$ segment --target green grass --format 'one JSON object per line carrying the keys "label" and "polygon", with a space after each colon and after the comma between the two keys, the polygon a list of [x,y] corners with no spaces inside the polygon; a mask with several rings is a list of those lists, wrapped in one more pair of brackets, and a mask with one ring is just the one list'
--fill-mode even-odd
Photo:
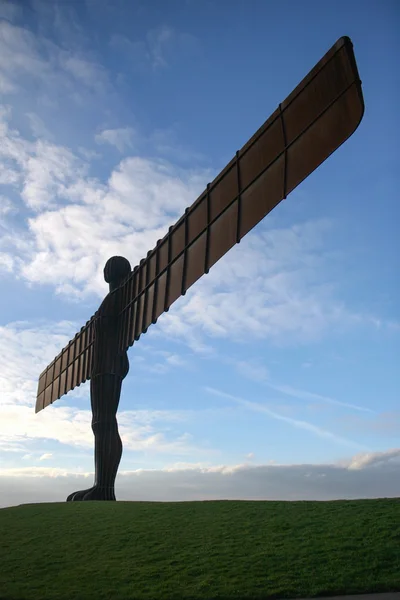
{"label": "green grass", "polygon": [[0,509],[0,598],[10,600],[163,599],[244,599],[289,598],[362,593],[400,591],[400,499],[395,499],[313,502],[219,501],[174,503],[116,502],[34,504]]}

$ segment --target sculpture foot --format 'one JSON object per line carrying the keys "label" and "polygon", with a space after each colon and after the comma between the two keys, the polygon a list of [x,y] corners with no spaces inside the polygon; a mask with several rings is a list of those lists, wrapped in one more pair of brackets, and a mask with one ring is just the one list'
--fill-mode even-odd
{"label": "sculpture foot", "polygon": [[81,500],[86,501],[95,500],[110,501],[116,501],[115,493],[113,488],[99,487],[95,486],[86,492]]}
{"label": "sculpture foot", "polygon": [[92,490],[94,488],[90,488],[83,490],[74,492],[67,497],[67,502],[74,501],[82,501],[84,495]]}
{"label": "sculpture foot", "polygon": [[116,501],[115,493],[113,488],[112,488],[94,486],[88,489],[75,492],[71,494],[67,497],[67,502],[74,501],[86,501],[95,500],[112,501]]}

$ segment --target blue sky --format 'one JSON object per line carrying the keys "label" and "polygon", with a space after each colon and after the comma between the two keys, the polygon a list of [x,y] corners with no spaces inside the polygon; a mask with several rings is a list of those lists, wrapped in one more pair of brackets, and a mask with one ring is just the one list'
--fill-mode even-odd
{"label": "blue sky", "polygon": [[93,476],[93,436],[87,383],[37,415],[33,414],[38,375],[97,308],[108,289],[101,276],[104,263],[112,254],[124,254],[134,266],[149,250],[341,35],[349,35],[353,42],[367,109],[356,133],[163,316],[129,352],[130,372],[124,383],[118,416],[124,449],[116,486],[118,499],[178,500],[211,498],[318,499],[399,495],[400,428],[398,359],[400,350],[398,204],[398,68],[400,10],[397,2],[321,2],[211,1],[130,2],[105,0],[58,1],[28,1],[0,3],[0,354],[3,367],[0,377],[0,465],[1,506],[33,501],[61,501],[83,481]]}

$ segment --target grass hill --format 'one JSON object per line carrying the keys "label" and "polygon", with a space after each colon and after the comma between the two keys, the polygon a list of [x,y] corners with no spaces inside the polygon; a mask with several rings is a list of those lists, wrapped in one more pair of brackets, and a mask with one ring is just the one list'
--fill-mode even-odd
{"label": "grass hill", "polygon": [[122,502],[56,503],[23,505],[0,510],[0,596],[2,600],[144,600],[163,599],[208,600],[288,598],[378,592],[400,591],[400,499],[317,502],[220,501],[170,503]]}

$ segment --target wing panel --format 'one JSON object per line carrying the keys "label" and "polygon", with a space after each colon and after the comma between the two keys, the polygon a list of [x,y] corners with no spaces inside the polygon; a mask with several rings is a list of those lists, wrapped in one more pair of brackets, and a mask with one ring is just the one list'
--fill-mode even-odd
{"label": "wing panel", "polygon": [[37,395],[41,394],[44,390],[45,389],[46,377],[46,372],[48,371],[46,371],[42,373],[39,379]]}
{"label": "wing panel", "polygon": [[149,287],[147,291],[147,296],[146,309],[144,313],[142,331],[145,332],[152,322],[153,318],[154,305],[155,299],[155,285],[154,281]]}
{"label": "wing panel", "polygon": [[51,399],[51,403],[52,403],[59,398],[59,391],[60,381],[60,377],[58,377],[54,379],[52,388]]}
{"label": "wing panel", "polygon": [[50,403],[51,405],[52,391],[52,383],[50,383],[50,385],[46,387],[45,391],[44,392],[44,404],[43,408],[47,407]]}
{"label": "wing panel", "polygon": [[44,391],[41,392],[41,393],[37,395],[35,409],[35,413],[37,413],[44,408]]}
{"label": "wing panel", "polygon": [[81,341],[82,337],[81,332],[76,337],[74,347],[74,352],[73,373],[73,377],[71,390],[78,386],[80,382],[79,379],[80,362],[81,352]]}
{"label": "wing panel", "polygon": [[89,378],[92,366],[92,342],[94,335],[94,316],[85,325],[66,346],[42,374],[39,379],[36,406],[35,410],[38,412]]}
{"label": "wing panel", "polygon": [[208,225],[207,212],[207,205],[206,198],[207,194],[205,192],[201,198],[200,202],[196,206],[188,215],[189,241],[190,244],[195,238],[201,234]]}
{"label": "wing panel", "polygon": [[165,241],[164,241],[160,244],[159,251],[159,261],[160,271],[162,271],[167,267],[168,263],[168,237],[166,237]]}
{"label": "wing panel", "polygon": [[61,354],[56,358],[55,362],[54,371],[54,378],[59,377],[59,376],[61,372],[61,359],[62,361]]}
{"label": "wing panel", "polygon": [[281,105],[285,115],[285,120],[287,139],[289,144],[303,132],[308,125],[318,118],[322,110],[328,106],[337,99],[338,95],[346,89],[352,82],[351,73],[348,68],[349,64],[348,60],[346,61],[345,47],[342,47],[337,53],[333,54],[331,58],[323,65],[315,76],[308,79],[305,85],[294,99]]}
{"label": "wing panel", "polygon": [[61,373],[60,378],[59,397],[60,397],[66,393],[66,386],[67,370],[65,370]]}
{"label": "wing panel", "polygon": [[54,370],[54,362],[52,362],[48,367],[46,373],[46,387],[51,384],[52,380],[53,380]]}
{"label": "wing panel", "polygon": [[273,113],[273,119],[269,125],[258,139],[240,158],[240,165],[241,185],[244,189],[253,182],[267,166],[271,164],[284,149],[285,145],[284,140],[282,124],[278,110]]}
{"label": "wing panel", "polygon": [[330,107],[319,120],[314,123],[310,128],[289,147],[287,155],[288,159],[287,181],[288,193],[298,185],[312,172],[339,146],[346,140],[354,129],[354,123],[358,121],[360,114],[354,106],[350,99],[351,95],[356,96],[357,92],[354,87],[341,96],[337,102]]}
{"label": "wing panel", "polygon": [[210,229],[209,268],[213,265],[232,247],[236,244],[237,223],[238,215],[238,205],[236,201],[212,224]]}
{"label": "wing panel", "polygon": [[187,266],[186,285],[187,289],[197,281],[205,272],[205,262],[206,250],[207,234],[205,231],[193,244],[188,247],[187,256]]}
{"label": "wing panel", "polygon": [[145,266],[142,261],[138,271],[138,283],[137,294],[139,295],[137,303],[135,319],[134,334],[134,340],[137,341],[142,333],[142,325],[144,306],[144,294],[142,293],[145,286]]}
{"label": "wing panel", "polygon": [[284,172],[284,157],[282,156],[277,160],[250,186],[242,193],[240,233],[242,238],[269,213],[282,199]]}
{"label": "wing panel", "polygon": [[171,243],[172,247],[171,252],[171,260],[173,260],[177,257],[184,251],[185,245],[185,221],[183,220],[177,227],[174,231],[171,237]]}
{"label": "wing panel", "polygon": [[82,343],[81,357],[79,367],[79,375],[78,379],[82,384],[85,380],[85,373],[87,342],[87,327],[82,328],[81,337],[82,338],[81,345]]}
{"label": "wing panel", "polygon": [[237,195],[237,179],[235,166],[233,165],[210,191],[211,213],[211,219],[216,218],[222,211],[226,209],[228,205]]}
{"label": "wing panel", "polygon": [[68,362],[68,350],[69,344],[63,349],[62,353],[61,370],[63,371],[67,368]]}
{"label": "wing panel", "polygon": [[167,275],[166,270],[163,274],[158,277],[157,282],[157,290],[156,307],[155,318],[158,319],[160,315],[164,312],[165,308],[166,286]]}
{"label": "wing panel", "polygon": [[[138,306],[137,301],[132,300],[130,306],[129,321],[128,330],[129,328],[128,337],[128,345],[132,345],[134,343],[135,335],[135,329],[137,309]],[[136,298],[138,293],[139,277],[138,268],[135,268],[133,273],[132,286],[132,298]]]}
{"label": "wing panel", "polygon": [[166,302],[166,309],[168,309],[173,303],[178,298],[182,295],[182,283],[183,273],[184,259],[184,255],[182,255],[174,262],[173,262],[170,268],[170,282],[169,291]]}
{"label": "wing panel", "polygon": [[91,374],[92,370],[93,360],[93,342],[91,342],[87,350],[87,358],[86,371],[87,375],[86,376],[86,380],[90,379]]}
{"label": "wing panel", "polygon": [[73,371],[74,365],[73,363],[69,365],[66,372],[66,390],[68,391],[72,390],[73,375]]}

